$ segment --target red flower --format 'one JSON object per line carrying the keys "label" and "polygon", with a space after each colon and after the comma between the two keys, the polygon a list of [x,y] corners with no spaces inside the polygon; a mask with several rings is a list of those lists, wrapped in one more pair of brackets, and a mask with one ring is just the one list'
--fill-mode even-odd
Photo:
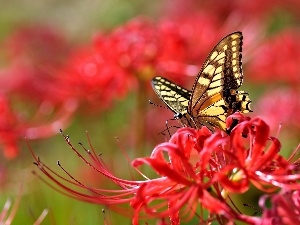
{"label": "red flower", "polygon": [[[157,45],[157,32],[153,24],[143,19],[135,19],[122,26],[117,28],[107,35],[99,34],[95,36],[93,42],[88,46],[75,52],[71,58],[67,66],[61,73],[63,86],[65,86],[68,93],[80,101],[80,103],[89,104],[92,108],[97,110],[110,107],[113,101],[121,98],[131,90],[136,89],[137,79],[145,79],[149,80],[154,76],[155,70],[153,61],[156,60],[159,49]],[[88,107],[90,112],[91,107]]]}
{"label": "red flower", "polygon": [[[217,178],[225,189],[231,192],[245,192],[249,187],[249,183],[251,182],[259,189],[266,192],[270,192],[283,187],[293,189],[299,188],[298,185],[291,184],[291,179],[299,179],[298,175],[295,175],[292,165],[278,154],[281,146],[279,140],[273,137],[269,137],[269,126],[264,121],[259,118],[255,118],[250,120],[241,122],[236,128],[234,128],[230,137],[230,143],[226,144],[231,147],[225,151],[226,154],[225,161],[227,165],[222,168],[218,174]],[[229,118],[229,120],[235,117],[240,114],[235,114]],[[245,140],[244,136],[248,136]]]}
{"label": "red flower", "polygon": [[27,27],[22,27],[14,32],[11,36],[7,37],[4,47],[8,54],[8,64],[6,68],[1,71],[1,88],[7,92],[12,93],[26,99],[30,99],[31,102],[37,102],[37,104],[46,101],[52,104],[58,104],[65,101],[65,97],[62,93],[63,88],[58,86],[57,80],[58,78],[58,73],[57,73],[64,64],[70,51],[70,45],[58,31],[46,26],[29,26]]}
{"label": "red flower", "polygon": [[[194,67],[186,64],[186,60],[190,57],[190,52],[187,48],[192,49],[192,43],[187,44],[185,39],[186,31],[184,34],[179,26],[180,25],[166,20],[156,25],[150,21],[144,18],[136,18],[117,28],[106,34],[97,34],[90,45],[76,51],[71,55],[68,65],[60,72],[61,83],[58,87],[63,87],[68,96],[76,98],[81,104],[87,104],[97,110],[111,106],[113,101],[121,98],[129,92],[138,88],[140,92],[145,92],[150,86],[147,82],[158,73],[175,77],[180,84],[187,80],[182,75],[194,75],[198,73],[198,67]],[[90,110],[91,107],[82,107]],[[146,98],[140,101],[146,102]]]}
{"label": "red flower", "polygon": [[80,49],[74,52],[70,58],[68,64],[60,73],[60,86],[64,87],[65,95],[69,98],[73,98],[80,103],[80,108],[84,110],[85,109],[92,111],[95,109],[103,109],[108,108],[112,105],[112,101],[123,97],[128,91],[130,86],[132,86],[131,77],[126,74],[121,68],[112,64],[108,61],[102,59],[102,57],[93,46]]}
{"label": "red flower", "polygon": [[267,91],[260,99],[257,103],[255,107],[255,111],[259,115],[269,124],[273,131],[277,130],[279,125],[282,124],[284,128],[288,128],[285,130],[289,130],[289,134],[291,137],[293,133],[299,136],[300,126],[300,114],[295,112],[300,112],[300,100],[299,102],[300,91],[297,89],[291,89],[285,88],[283,89],[279,89],[271,91]]}
{"label": "red flower", "polygon": [[[38,168],[67,195],[81,200],[93,203],[111,205],[113,209],[129,216],[129,211],[117,207],[128,203],[133,209],[133,224],[139,224],[139,218],[170,218],[170,224],[178,224],[182,221],[188,221],[197,214],[200,223],[208,223],[216,220],[221,224],[238,220],[253,224],[259,220],[255,217],[244,215],[231,206],[229,195],[233,193],[243,193],[247,191],[251,183],[260,190],[267,192],[274,192],[281,188],[289,190],[298,190],[300,177],[296,163],[293,163],[279,155],[280,143],[275,137],[269,137],[269,128],[265,122],[258,118],[251,119],[236,113],[227,119],[228,123],[238,119],[240,123],[234,128],[229,137],[218,131],[213,134],[205,127],[198,130],[190,128],[181,128],[171,137],[170,141],[158,145],[149,157],[134,159],[132,164],[135,168],[144,164],[149,165],[157,174],[157,178],[151,179],[142,174],[147,179],[142,181],[131,181],[118,178],[110,172],[101,160],[97,156],[94,151],[87,151],[89,160],[80,154],[70,142],[69,137],[65,136],[67,142],[75,153],[88,165],[101,174],[108,178],[120,187],[120,190],[109,190],[89,187],[72,176],[64,169],[69,178],[65,178],[56,173],[44,164],[34,155]],[[208,210],[209,215],[205,217],[202,210],[198,212],[199,208]]]}
{"label": "red flower", "polygon": [[[116,87],[111,90],[122,93],[127,92],[127,88],[132,88],[135,84],[134,80],[138,80],[149,81],[155,74],[169,74],[169,76],[173,76],[183,83],[182,74],[189,75],[197,75],[199,67],[190,66],[186,63],[193,63],[197,61],[198,66],[208,53],[212,46],[221,37],[215,34],[218,27],[211,18],[207,16],[199,16],[193,19],[189,18],[182,20],[173,21],[165,19],[156,25],[149,20],[142,18],[136,18],[119,27],[116,28],[106,35],[101,33],[95,36],[92,44],[88,47],[86,51],[79,51],[75,53],[68,66],[65,75],[72,84],[71,86],[80,89],[80,84],[90,86],[93,92],[92,82],[88,80],[90,79],[95,82],[95,88],[100,80],[109,76],[112,84],[116,83]],[[119,79],[123,86],[118,85]],[[109,84],[107,89],[111,89]]]}
{"label": "red flower", "polygon": [[[133,162],[135,166],[145,163],[150,165],[160,176],[164,177],[164,181],[158,181],[148,182],[144,184],[145,187],[137,192],[139,197],[133,206],[139,210],[144,206],[148,212],[153,211],[159,211],[155,208],[147,209],[152,201],[159,199],[170,202],[168,210],[162,213],[158,216],[164,216],[171,212],[176,216],[179,211],[183,209],[186,204],[190,207],[189,213],[195,213],[192,209],[201,201],[202,206],[212,213],[223,214],[227,219],[240,218],[228,209],[224,201],[229,193],[242,193],[248,190],[250,182],[255,185],[258,189],[268,192],[274,191],[281,187],[292,189],[296,189],[300,186],[290,181],[300,180],[300,175],[295,173],[293,167],[288,161],[283,159],[278,153],[280,149],[280,142],[275,138],[269,137],[269,128],[261,119],[257,118],[249,120],[238,114],[234,114],[229,120],[239,117],[242,121],[232,132],[230,137],[224,137],[219,133],[205,135],[203,128],[200,131],[196,132],[188,128],[180,129],[171,139],[169,143],[162,144],[155,148],[151,156],[147,158],[138,159]],[[193,167],[189,162],[191,159],[190,155],[193,148],[199,152],[197,163]],[[210,187],[216,188],[218,198],[214,198],[210,193],[205,191]],[[177,199],[189,199],[180,201],[176,205],[173,201]],[[269,141],[272,143],[269,148],[265,149]],[[166,152],[169,160],[164,157],[163,152]],[[208,198],[211,203],[205,202]],[[206,193],[205,198],[201,195]],[[243,137],[246,133],[247,139]],[[157,193],[162,193],[158,196],[157,197]]]}
{"label": "red flower", "polygon": [[17,142],[24,131],[22,125],[21,121],[19,119],[14,113],[8,101],[4,96],[0,96],[0,144],[1,144],[6,158],[13,158],[17,156],[19,151],[17,146]]}
{"label": "red flower", "polygon": [[298,2],[293,0],[287,1],[270,0],[254,1],[223,0],[211,1],[204,0],[200,1],[194,0],[177,0],[173,1],[166,1],[165,11],[169,15],[182,16],[190,14],[201,13],[205,12],[212,15],[216,18],[221,22],[228,19],[239,19],[238,23],[243,20],[251,20],[260,19],[260,22],[267,17],[273,15],[276,9],[280,9],[284,8],[286,9],[295,10],[299,4]]}
{"label": "red flower", "polygon": [[64,87],[60,86],[58,72],[62,67],[68,56],[70,51],[70,46],[59,32],[46,26],[28,26],[16,30],[4,43],[4,49],[7,53],[7,64],[6,68],[0,71],[0,75],[1,79],[0,86],[3,95],[0,100],[1,114],[0,128],[1,136],[0,142],[4,147],[4,152],[7,158],[12,158],[18,155],[18,141],[26,137],[30,139],[34,139],[48,137],[56,133],[59,128],[66,127],[69,123],[77,106],[77,102],[73,98],[68,98],[64,91]]}
{"label": "red flower", "polygon": [[285,82],[291,85],[299,86],[300,82],[299,72],[300,72],[298,63],[300,60],[300,45],[299,43],[300,33],[292,30],[286,30],[269,39],[256,50],[253,55],[253,59],[247,68],[248,74],[250,74],[255,82],[267,82],[271,81]]}
{"label": "red flower", "polygon": [[[271,224],[276,225],[292,225],[300,223],[300,216],[299,218],[300,210],[300,195],[299,190],[293,191],[283,190],[277,194],[269,196],[267,195],[262,197],[259,202],[260,206],[263,210],[261,219],[260,220],[260,224],[265,225]],[[272,206],[267,208],[266,201],[268,198],[270,199]]]}
{"label": "red flower", "polygon": [[[109,35],[99,35],[95,37],[95,46],[102,59],[110,63],[113,63],[126,71],[132,76],[138,79],[149,81],[156,73],[162,71],[157,71],[157,68],[161,62],[170,61],[182,63],[185,63],[186,51],[182,36],[178,31],[178,28],[169,21],[165,21],[156,25],[149,20],[142,18],[136,18],[121,26],[112,31]],[[109,51],[110,49],[114,49],[114,51]]]}
{"label": "red flower", "polygon": [[[194,14],[192,15],[186,15],[182,17],[176,18],[172,20],[164,20],[161,24],[166,27],[173,31],[181,40],[181,44],[183,49],[181,49],[179,56],[183,56],[182,60],[176,60],[180,62],[180,61],[184,60],[183,62],[195,65],[198,67],[196,72],[188,75],[195,76],[200,69],[201,65],[204,61],[213,47],[222,37],[222,30],[219,29],[219,24],[214,17],[208,14]],[[174,56],[171,56],[171,59],[174,59]],[[175,53],[174,49],[171,54]],[[167,59],[170,60],[170,57]],[[178,53],[177,56],[178,59]]]}
{"label": "red flower", "polygon": [[172,137],[169,142],[158,145],[153,151],[150,157],[137,159],[132,162],[135,167],[144,164],[150,165],[158,174],[161,178],[146,181],[137,191],[137,197],[130,203],[134,209],[136,214],[143,210],[150,215],[157,217],[170,217],[171,224],[179,224],[180,218],[187,220],[191,219],[194,215],[200,202],[203,207],[209,210],[212,214],[208,221],[217,219],[213,215],[218,214],[222,215],[229,219],[235,218],[236,216],[233,210],[221,199],[215,198],[207,191],[212,183],[210,181],[204,182],[208,175],[207,169],[197,165],[200,161],[204,164],[208,163],[209,158],[199,154],[203,149],[205,143],[215,143],[214,137],[206,127],[198,131],[190,128],[183,128],[178,130]]}
{"label": "red flower", "polygon": [[[0,145],[2,146],[5,157],[9,159],[16,157],[19,153],[19,149],[18,145],[19,141],[24,139],[25,137],[29,139],[35,139],[48,137],[56,133],[59,128],[67,126],[76,107],[76,103],[70,101],[66,101],[62,107],[54,112],[50,105],[46,103],[40,105],[40,108],[36,111],[34,115],[30,114],[30,116],[26,115],[23,108],[22,112],[15,109],[12,105],[12,101],[5,96],[0,94]],[[48,113],[49,107],[51,112],[50,115]]]}
{"label": "red flower", "polygon": [[[197,75],[204,61],[212,49],[222,37],[236,30],[239,30],[243,32],[245,38],[243,39],[244,45],[243,49],[247,51],[243,57],[243,61],[247,61],[248,53],[256,49],[256,44],[262,37],[264,33],[264,25],[261,21],[253,20],[240,21],[240,17],[233,12],[232,18],[225,19],[223,18],[219,18],[219,13],[209,13],[210,9],[205,10],[205,6],[202,10],[192,13],[190,11],[180,16],[171,16],[161,22],[160,21],[160,26],[168,29],[169,33],[173,34],[170,39],[163,38],[167,36],[164,32],[160,31],[164,46],[168,43],[174,43],[171,41],[177,40],[177,45],[174,45],[174,49],[166,52],[167,57],[159,58],[160,61],[157,68],[158,74],[160,74],[174,77],[172,80],[178,81],[184,84],[187,76],[191,76],[193,77]],[[186,7],[180,5],[177,8],[181,9]],[[164,51],[160,51],[160,55],[164,54]],[[236,21],[237,17],[239,20],[238,24]],[[195,2],[197,6],[199,2]]]}

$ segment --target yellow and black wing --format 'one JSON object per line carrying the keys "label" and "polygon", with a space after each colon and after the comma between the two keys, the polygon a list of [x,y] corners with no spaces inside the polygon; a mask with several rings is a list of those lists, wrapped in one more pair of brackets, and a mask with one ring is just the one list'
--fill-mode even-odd
{"label": "yellow and black wing", "polygon": [[251,101],[246,92],[236,90],[241,86],[243,81],[242,62],[242,41],[243,37],[241,32],[235,32],[223,38],[212,50],[205,61],[198,75],[191,91],[183,88],[162,77],[155,77],[152,81],[152,87],[156,93],[161,99],[175,114],[183,126],[198,128],[206,125],[211,131],[216,127],[222,130],[226,131],[226,125],[225,121],[228,116],[237,111],[244,113],[251,112],[250,105]]}
{"label": "yellow and black wing", "polygon": [[187,111],[187,116],[186,120],[190,126],[198,128],[205,124],[211,131],[213,127],[217,127],[225,131],[226,127],[225,121],[227,117],[236,111],[244,112],[245,113],[251,111],[250,106],[251,101],[248,96],[248,93],[236,90],[242,85],[243,80],[242,63],[242,41],[243,37],[241,32],[235,32],[224,37],[213,49],[205,61],[197,77],[193,87]]}
{"label": "yellow and black wing", "polygon": [[187,113],[187,108],[189,103],[191,92],[188,90],[166,79],[158,76],[153,78],[151,82],[152,86],[152,87],[161,100],[175,113],[175,116],[179,116],[183,115]]}

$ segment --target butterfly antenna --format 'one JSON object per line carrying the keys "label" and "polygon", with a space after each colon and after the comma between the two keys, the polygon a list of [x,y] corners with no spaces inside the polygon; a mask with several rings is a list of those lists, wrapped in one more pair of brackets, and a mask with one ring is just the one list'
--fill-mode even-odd
{"label": "butterfly antenna", "polygon": [[168,122],[171,120],[177,120],[175,119],[168,119],[170,120],[166,120],[166,129],[158,133],[158,136],[160,134],[165,135],[165,133],[163,132],[168,131],[169,137],[171,137],[170,128],[177,128],[177,129],[181,127],[176,126],[172,126],[174,125],[170,126],[169,127]]}
{"label": "butterfly antenna", "polygon": [[244,203],[243,206],[248,207],[254,210],[255,210],[253,217],[254,216],[258,214],[258,213],[262,214],[264,213],[260,210],[246,203]]}
{"label": "butterfly antenna", "polygon": [[171,137],[170,130],[169,131],[168,121],[170,120],[166,120],[166,130],[168,131],[169,137]]}
{"label": "butterfly antenna", "polygon": [[150,100],[149,99],[149,104],[154,105],[154,106],[166,109],[169,109],[167,107],[159,105],[155,103],[154,103]]}

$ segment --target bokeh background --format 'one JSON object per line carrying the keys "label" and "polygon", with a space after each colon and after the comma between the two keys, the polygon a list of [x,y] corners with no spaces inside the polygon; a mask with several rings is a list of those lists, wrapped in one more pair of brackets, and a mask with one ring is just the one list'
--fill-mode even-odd
{"label": "bokeh background", "polygon": [[[244,84],[240,89],[249,92],[254,112],[248,116],[260,116],[268,122],[273,136],[278,136],[282,143],[282,155],[287,155],[299,144],[300,138],[300,3],[296,0],[283,1],[275,0],[249,1],[227,0],[175,0],[151,1],[129,0],[44,1],[32,0],[0,1],[0,187],[0,206],[4,206],[7,199],[12,199],[17,211],[11,224],[32,224],[46,207],[50,211],[41,224],[104,224],[105,218],[112,224],[130,224],[130,218],[125,218],[100,205],[87,204],[64,196],[43,183],[32,171],[39,171],[32,163],[33,159],[28,146],[50,167],[56,171],[62,172],[56,165],[57,160],[75,177],[90,186],[109,188],[101,176],[93,173],[89,167],[70,150],[63,137],[59,135],[59,129],[63,129],[64,133],[69,135],[74,146],[78,141],[89,147],[86,131],[96,152],[101,153],[104,161],[115,174],[125,179],[130,177],[130,169],[121,148],[132,158],[149,155],[155,146],[169,137],[160,133],[166,129],[165,121],[174,117],[171,111],[147,103],[149,99],[159,105],[163,105],[151,89],[150,80],[157,75],[163,76],[190,89],[199,70],[208,53],[220,39],[229,33],[239,30],[243,32],[244,38],[243,54]],[[258,200],[260,193],[252,193],[253,198]],[[107,213],[103,216],[103,207]]]}

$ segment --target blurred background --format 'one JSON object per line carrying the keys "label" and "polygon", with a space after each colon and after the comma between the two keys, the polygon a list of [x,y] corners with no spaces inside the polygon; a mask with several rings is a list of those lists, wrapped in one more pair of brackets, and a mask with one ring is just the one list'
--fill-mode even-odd
{"label": "blurred background", "polygon": [[[168,135],[158,134],[166,129],[165,121],[174,117],[171,111],[149,104],[148,99],[159,105],[163,105],[151,89],[150,80],[157,75],[164,76],[190,90],[205,58],[222,37],[237,30],[242,31],[244,36],[243,55],[244,83],[240,89],[248,92],[252,101],[252,108],[254,112],[248,115],[262,117],[270,125],[272,136],[279,136],[282,144],[282,155],[288,155],[299,144],[300,138],[300,2],[296,0],[281,1],[277,0],[248,1],[228,0],[175,0],[151,1],[129,0],[44,1],[32,0],[12,0],[0,3],[0,194],[0,206],[4,206],[7,199],[12,199],[17,212],[11,224],[32,224],[46,207],[50,211],[41,224],[104,224],[102,210],[104,206],[85,203],[66,197],[43,183],[32,171],[40,171],[32,164],[34,160],[27,144],[45,164],[56,171],[62,171],[56,166],[57,159],[69,173],[81,181],[92,187],[103,187],[103,176],[92,173],[90,167],[74,154],[59,133],[59,128],[70,136],[72,143],[76,146],[79,141],[90,149],[86,131],[96,152],[101,153],[104,161],[117,176],[125,179],[129,177],[128,163],[121,149],[125,151],[131,158],[148,156],[156,145],[167,139]],[[124,218],[107,209],[111,218],[111,224],[130,224],[130,218]],[[254,198],[258,199],[259,193],[253,193]],[[278,135],[280,123],[282,126]],[[40,173],[43,178],[48,179]]]}

